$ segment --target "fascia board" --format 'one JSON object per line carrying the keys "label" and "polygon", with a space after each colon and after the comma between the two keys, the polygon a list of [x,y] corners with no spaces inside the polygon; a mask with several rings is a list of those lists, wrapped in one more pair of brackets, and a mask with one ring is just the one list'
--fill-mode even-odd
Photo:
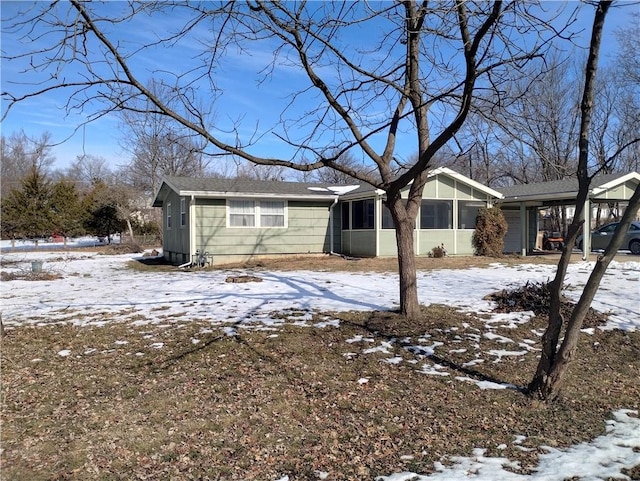
{"label": "fascia board", "polygon": [[203,191],[192,191],[184,190],[178,192],[178,196],[193,196],[197,198],[240,198],[263,199],[267,198],[289,200],[321,200],[329,202],[333,201],[337,196],[333,194],[320,195],[288,194],[262,193],[221,192]]}

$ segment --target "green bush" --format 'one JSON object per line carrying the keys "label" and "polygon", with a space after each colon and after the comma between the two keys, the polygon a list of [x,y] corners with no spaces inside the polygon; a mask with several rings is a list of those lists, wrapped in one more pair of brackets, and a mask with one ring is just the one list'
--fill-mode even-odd
{"label": "green bush", "polygon": [[498,257],[502,256],[504,248],[504,239],[507,232],[508,226],[501,209],[497,207],[483,208],[479,209],[475,230],[472,239],[475,255],[481,256]]}

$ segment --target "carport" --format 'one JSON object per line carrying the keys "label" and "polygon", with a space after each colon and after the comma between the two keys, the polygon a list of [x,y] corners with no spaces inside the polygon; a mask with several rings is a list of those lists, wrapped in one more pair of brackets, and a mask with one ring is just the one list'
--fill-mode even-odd
{"label": "carport", "polygon": [[[505,252],[517,252],[524,256],[533,251],[535,246],[539,228],[538,221],[538,212],[540,208],[558,206],[575,206],[578,190],[578,182],[576,178],[562,180],[528,184],[523,184],[495,189],[504,195],[504,199],[499,202],[508,223],[508,232],[505,241]],[[596,176],[592,181],[588,196],[584,206],[584,212],[589,216],[584,225],[589,227],[589,232],[593,215],[592,205],[602,203],[628,202],[640,182],[640,175],[637,171],[626,174],[612,174]],[[591,249],[589,235],[584,235],[583,258],[585,260]]]}

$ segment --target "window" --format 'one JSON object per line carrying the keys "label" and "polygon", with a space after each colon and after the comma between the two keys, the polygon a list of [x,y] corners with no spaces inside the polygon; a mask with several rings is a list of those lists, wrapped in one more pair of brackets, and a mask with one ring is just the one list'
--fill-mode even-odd
{"label": "window", "polygon": [[265,228],[272,227],[286,227],[286,201],[228,200],[227,204],[229,216],[228,227],[261,227]]}
{"label": "window", "polygon": [[283,201],[262,201],[259,203],[260,215],[260,227],[285,227],[285,207]]}
{"label": "window", "polygon": [[228,204],[229,206],[229,227],[255,227],[255,201],[243,200],[230,200]]}
{"label": "window", "polygon": [[451,229],[453,225],[453,201],[449,200],[428,200],[422,200],[420,215],[420,229]]}
{"label": "window", "polygon": [[382,229],[394,229],[395,227],[393,219],[390,210],[385,203],[384,205],[383,203],[382,218]]}
{"label": "window", "polygon": [[167,204],[166,213],[166,223],[167,229],[171,229],[171,217],[172,213],[171,211],[172,207],[171,203],[169,203]]}
{"label": "window", "polygon": [[348,202],[344,202],[343,204],[342,202],[341,213],[341,221],[342,229],[345,230],[349,230],[350,228],[350,215],[349,217],[350,209],[350,205]]}
{"label": "window", "polygon": [[352,204],[352,229],[374,229],[374,199],[365,199],[367,200],[353,201]]}
{"label": "window", "polygon": [[485,203],[477,201],[458,201],[458,229],[474,229],[476,224],[476,219],[478,214],[478,210],[482,207],[486,207]]}
{"label": "window", "polygon": [[186,225],[186,200],[185,198],[181,198],[180,203],[180,226],[183,227]]}

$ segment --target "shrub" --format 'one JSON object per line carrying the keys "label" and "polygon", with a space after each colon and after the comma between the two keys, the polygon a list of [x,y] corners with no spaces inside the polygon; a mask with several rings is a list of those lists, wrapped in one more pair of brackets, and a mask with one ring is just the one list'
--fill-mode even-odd
{"label": "shrub", "polygon": [[504,249],[504,240],[508,226],[500,207],[492,207],[479,209],[475,230],[472,238],[472,242],[476,256],[501,257]]}

